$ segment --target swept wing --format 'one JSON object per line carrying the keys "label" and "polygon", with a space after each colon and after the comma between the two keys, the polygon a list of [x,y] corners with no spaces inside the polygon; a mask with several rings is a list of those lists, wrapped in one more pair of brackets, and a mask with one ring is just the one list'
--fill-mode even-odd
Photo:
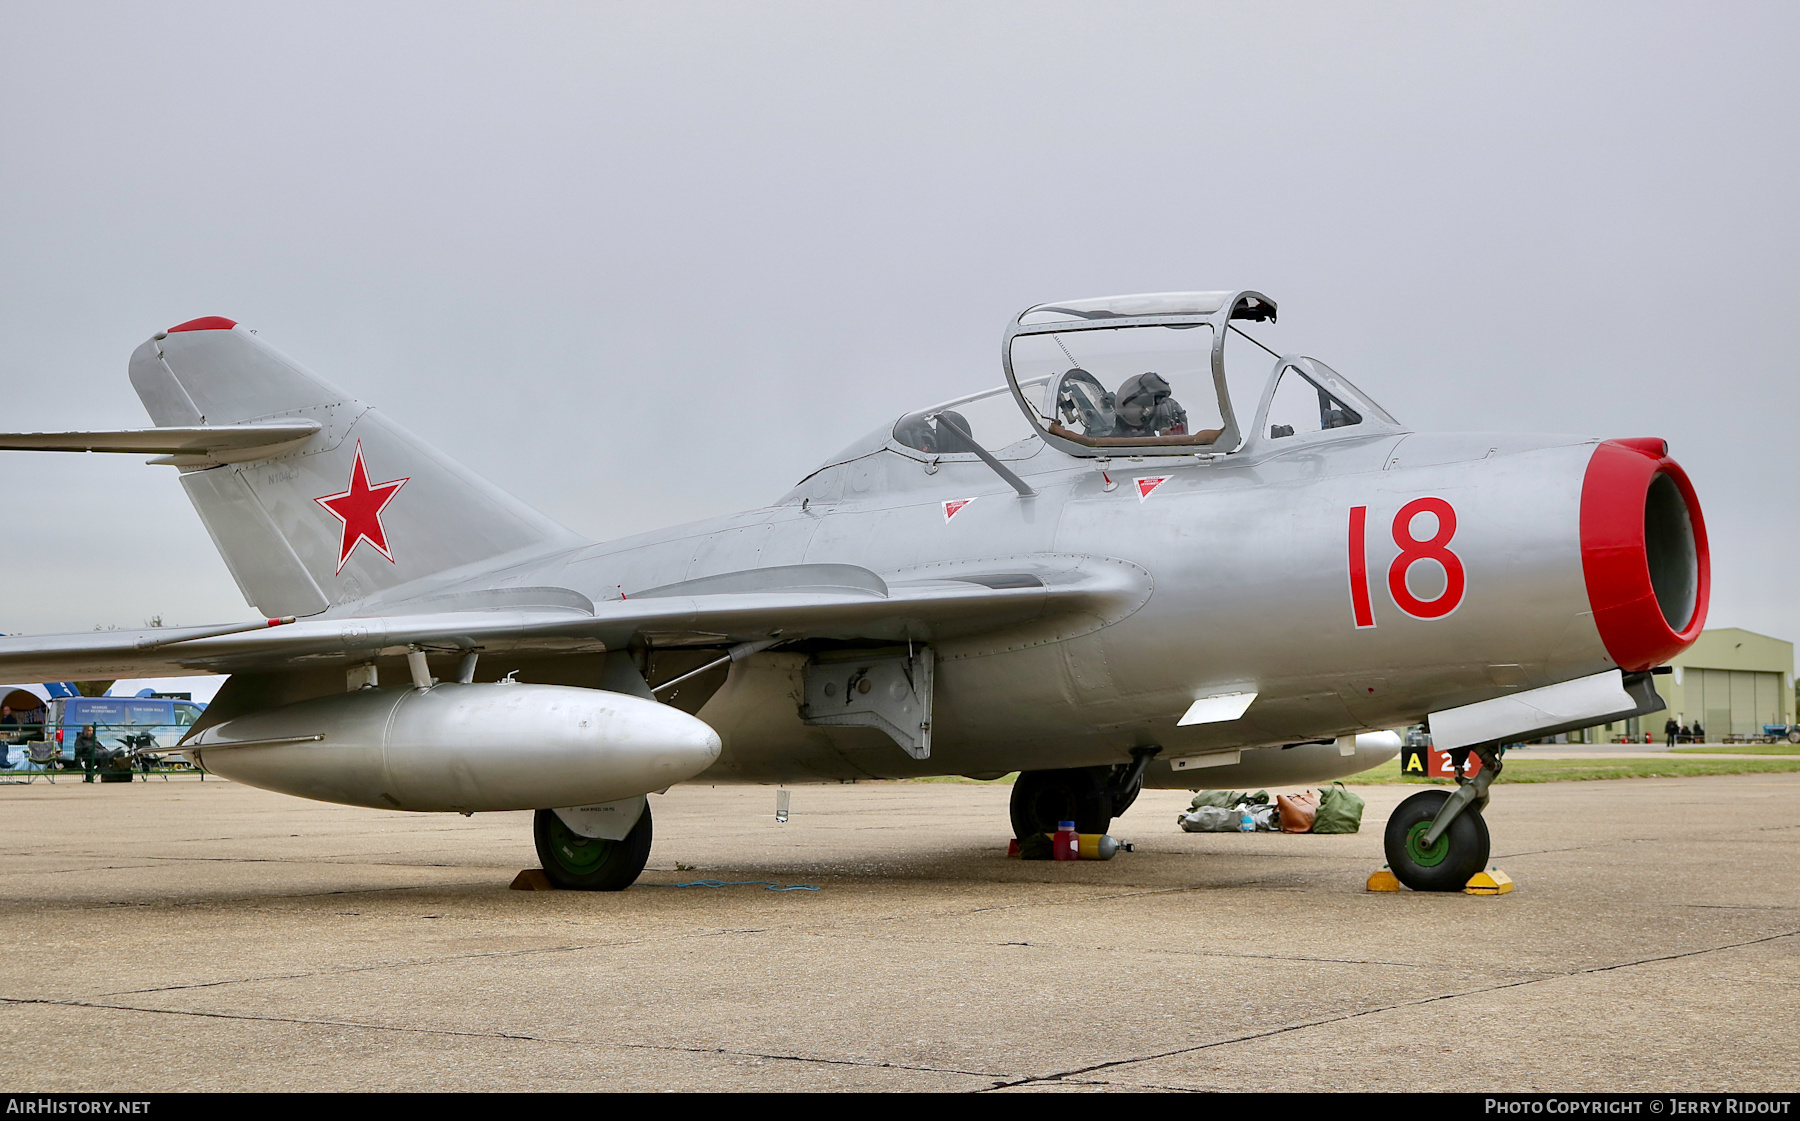
{"label": "swept wing", "polygon": [[1100,558],[1049,558],[1037,564],[963,571],[939,578],[889,582],[868,571],[859,585],[779,580],[771,590],[703,590],[756,585],[755,571],[683,584],[595,604],[568,588],[506,589],[503,594],[444,596],[378,615],[349,615],[219,626],[0,638],[0,678],[28,680],[276,671],[337,663],[350,664],[419,648],[538,655],[594,653],[623,648],[636,635],[662,646],[706,646],[806,639],[941,641],[1003,632],[1046,629],[1055,636],[1083,633],[1128,615],[1146,600],[1151,586],[1143,569]]}

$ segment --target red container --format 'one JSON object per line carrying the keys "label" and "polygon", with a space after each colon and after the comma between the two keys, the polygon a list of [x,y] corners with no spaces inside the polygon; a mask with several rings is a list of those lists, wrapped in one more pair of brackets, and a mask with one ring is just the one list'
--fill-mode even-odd
{"label": "red container", "polygon": [[1073,821],[1060,822],[1058,829],[1052,838],[1053,846],[1052,859],[1059,861],[1074,861],[1080,858],[1079,837]]}

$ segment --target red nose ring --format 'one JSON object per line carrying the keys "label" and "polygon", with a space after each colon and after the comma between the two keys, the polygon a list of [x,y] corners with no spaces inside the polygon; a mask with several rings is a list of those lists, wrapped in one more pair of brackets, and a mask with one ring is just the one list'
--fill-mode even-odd
{"label": "red nose ring", "polygon": [[1710,594],[1710,557],[1701,509],[1688,475],[1667,454],[1667,443],[1658,439],[1607,440],[1597,446],[1586,471],[1581,498],[1580,527],[1584,576],[1595,623],[1609,656],[1623,669],[1637,671],[1661,665],[1695,641],[1704,626]]}

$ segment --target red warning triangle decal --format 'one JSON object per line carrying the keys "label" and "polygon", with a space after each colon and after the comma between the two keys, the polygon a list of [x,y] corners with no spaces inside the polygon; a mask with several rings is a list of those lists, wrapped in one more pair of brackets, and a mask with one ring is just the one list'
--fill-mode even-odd
{"label": "red warning triangle decal", "polygon": [[959,511],[977,499],[969,498],[962,499],[947,500],[943,502],[944,516],[947,524]]}
{"label": "red warning triangle decal", "polygon": [[1156,476],[1154,477],[1137,477],[1135,481],[1139,494],[1140,502],[1145,500],[1161,485],[1168,480],[1169,476]]}

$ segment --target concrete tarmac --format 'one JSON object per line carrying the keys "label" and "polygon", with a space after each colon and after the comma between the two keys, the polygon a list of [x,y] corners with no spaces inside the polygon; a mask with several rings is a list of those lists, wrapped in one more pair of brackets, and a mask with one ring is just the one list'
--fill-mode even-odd
{"label": "concrete tarmac", "polygon": [[[1005,859],[1007,786],[890,783],[794,788],[792,820],[776,824],[772,788],[679,788],[653,800],[657,844],[640,886],[615,894],[508,891],[516,872],[535,865],[528,814],[412,815],[322,805],[215,781],[0,786],[0,1032],[11,1091],[294,1090],[1172,1090],[1793,1091],[1800,1082],[1800,775],[1497,785],[1489,814],[1495,859],[1520,885],[1504,897],[1363,892],[1364,877],[1381,865],[1381,824],[1411,787],[1368,787],[1365,831],[1353,836],[1183,835],[1173,821],[1187,794],[1149,791],[1113,831],[1139,848],[1108,863],[1026,863]],[[819,891],[661,886],[703,879],[815,885]]]}

